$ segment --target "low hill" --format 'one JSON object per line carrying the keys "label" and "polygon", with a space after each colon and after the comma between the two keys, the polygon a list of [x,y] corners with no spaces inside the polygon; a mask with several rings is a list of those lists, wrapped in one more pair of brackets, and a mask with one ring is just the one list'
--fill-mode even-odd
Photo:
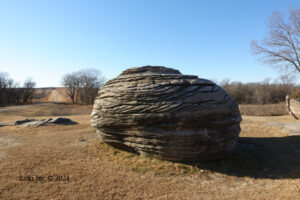
{"label": "low hill", "polygon": [[67,94],[66,89],[67,88],[61,87],[53,87],[49,88],[36,88],[35,91],[33,98],[33,103],[40,103],[49,102],[66,103],[71,103],[71,100]]}

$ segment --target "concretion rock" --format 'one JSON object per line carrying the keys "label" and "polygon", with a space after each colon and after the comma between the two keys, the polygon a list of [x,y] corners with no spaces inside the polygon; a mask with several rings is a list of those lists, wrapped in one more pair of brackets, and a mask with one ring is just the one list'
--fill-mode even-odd
{"label": "concretion rock", "polygon": [[216,159],[223,157],[233,151],[236,145],[239,135],[241,118],[237,103],[220,87],[211,81],[191,75],[183,75],[177,70],[169,68],[157,66],[144,66],[146,67],[131,68],[126,70],[116,78],[110,80],[101,88],[95,101],[91,117],[91,122],[92,126],[97,128],[97,133],[103,141],[117,148],[150,156],[165,160],[178,161],[190,161]]}
{"label": "concretion rock", "polygon": [[289,96],[286,96],[286,109],[288,113],[296,119],[298,120],[300,117],[300,100],[294,99],[290,99]]}

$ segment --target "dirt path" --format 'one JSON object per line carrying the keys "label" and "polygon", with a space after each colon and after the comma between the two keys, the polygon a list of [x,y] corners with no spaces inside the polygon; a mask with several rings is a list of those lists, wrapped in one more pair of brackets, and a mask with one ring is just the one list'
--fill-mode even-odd
{"label": "dirt path", "polygon": [[48,101],[53,102],[64,102],[66,101],[65,97],[64,97],[56,90],[52,90],[50,95],[48,99]]}

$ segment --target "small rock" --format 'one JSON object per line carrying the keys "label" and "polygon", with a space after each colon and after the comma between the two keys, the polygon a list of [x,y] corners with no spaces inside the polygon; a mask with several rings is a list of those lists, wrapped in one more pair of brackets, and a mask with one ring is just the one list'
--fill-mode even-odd
{"label": "small rock", "polygon": [[19,120],[14,122],[14,125],[23,125],[25,127],[30,127],[43,126],[52,124],[65,125],[77,124],[77,122],[75,122],[67,118],[62,118],[58,117],[58,118],[39,119],[29,119]]}
{"label": "small rock", "polygon": [[77,123],[68,118],[63,118],[60,117],[52,119],[50,118],[52,120],[49,120],[49,123],[58,124],[66,125],[73,124],[77,124]]}
{"label": "small rock", "polygon": [[8,126],[12,125],[9,123],[0,123],[0,127]]}
{"label": "small rock", "polygon": [[18,120],[14,122],[14,125],[19,125],[30,122],[37,120],[35,119],[24,119],[22,120]]}

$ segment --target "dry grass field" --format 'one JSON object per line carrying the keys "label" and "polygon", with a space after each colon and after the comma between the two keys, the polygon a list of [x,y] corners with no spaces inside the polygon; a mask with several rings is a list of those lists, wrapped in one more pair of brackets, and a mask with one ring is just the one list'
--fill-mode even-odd
{"label": "dry grass field", "polygon": [[242,115],[251,116],[275,116],[286,115],[288,114],[286,110],[285,103],[286,102],[282,102],[282,103],[273,104],[257,105],[245,104],[247,105],[239,105],[239,108]]}
{"label": "dry grass field", "polygon": [[89,125],[89,114],[92,108],[91,106],[76,106],[65,104],[54,104],[50,103],[6,108],[0,108],[0,123],[27,118],[45,118],[55,116],[67,116],[79,124],[66,126],[55,125],[40,127],[32,127],[12,126],[0,127],[0,199],[123,199],[203,199],[207,200],[220,199],[224,200],[245,199],[261,200],[278,199],[283,200],[287,199],[296,200],[300,199],[300,136],[288,136],[282,133],[280,127],[264,126],[270,122],[295,122],[290,116],[243,116],[242,130],[238,148],[229,157],[215,161],[192,163],[175,163],[139,156],[114,149],[101,142],[94,134],[95,130]]}

